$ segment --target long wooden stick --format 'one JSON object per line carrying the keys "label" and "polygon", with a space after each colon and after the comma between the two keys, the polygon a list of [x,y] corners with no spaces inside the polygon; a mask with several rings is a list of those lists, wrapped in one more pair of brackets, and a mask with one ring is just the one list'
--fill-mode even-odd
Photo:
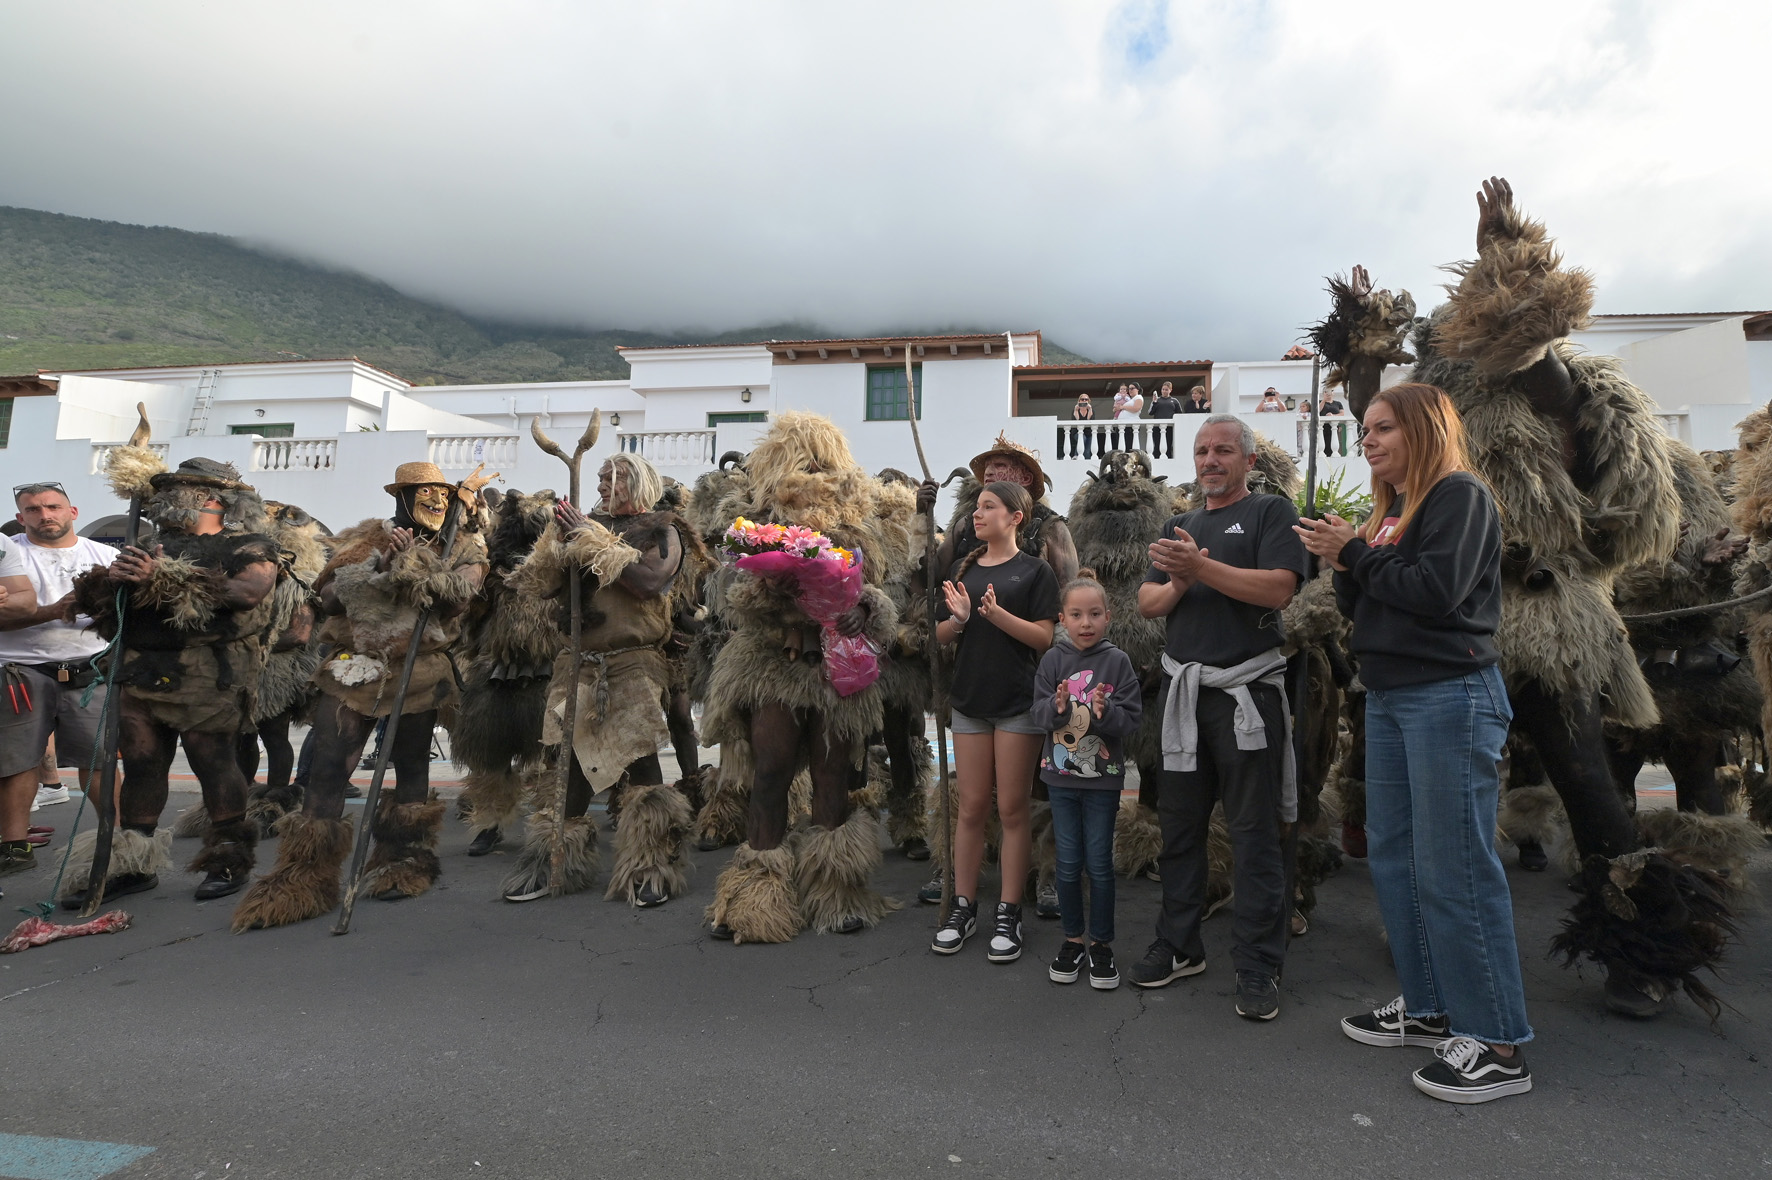
{"label": "long wooden stick", "polygon": [[[952,903],[954,887],[953,857],[954,827],[950,797],[945,718],[942,714],[938,698],[935,716],[938,774],[938,819],[944,834],[948,864],[944,867],[942,909],[944,918]],[[926,648],[932,687],[939,682],[939,645],[936,636],[940,574],[936,569],[938,550],[934,504],[929,511],[925,558],[928,634]],[[907,386],[907,407],[919,463],[926,483],[934,481],[921,443],[915,382],[909,345],[904,349]]]}
{"label": "long wooden stick", "polygon": [[[550,896],[560,896],[563,888],[567,809],[577,716],[580,666],[582,661],[582,574],[576,563],[568,565],[568,584],[570,619],[571,660],[565,693],[558,780],[549,873]],[[575,509],[580,508],[581,486],[580,464],[583,454],[595,446],[600,432],[600,410],[593,409],[589,423],[570,457],[540,429],[539,419],[532,419],[531,436],[540,448],[565,463],[569,474],[568,500]],[[567,538],[562,534],[560,543],[564,546]]]}

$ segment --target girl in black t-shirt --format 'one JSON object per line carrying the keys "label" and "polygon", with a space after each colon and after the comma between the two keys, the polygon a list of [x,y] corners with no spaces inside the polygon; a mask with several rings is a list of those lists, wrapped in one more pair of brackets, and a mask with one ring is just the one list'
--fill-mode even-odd
{"label": "girl in black t-shirt", "polygon": [[1034,510],[1028,491],[1017,484],[996,482],[981,490],[972,521],[981,545],[958,562],[943,588],[945,601],[938,614],[937,639],[956,646],[951,700],[960,810],[951,858],[956,900],[931,944],[937,953],[956,954],[977,926],[976,891],[993,788],[1002,829],[1000,860],[1002,889],[987,957],[1004,964],[1021,957],[1020,899],[1031,859],[1029,797],[1044,733],[1031,717],[1033,674],[1040,656],[1051,646],[1059,607],[1057,581],[1048,564],[1019,550],[1016,531]]}

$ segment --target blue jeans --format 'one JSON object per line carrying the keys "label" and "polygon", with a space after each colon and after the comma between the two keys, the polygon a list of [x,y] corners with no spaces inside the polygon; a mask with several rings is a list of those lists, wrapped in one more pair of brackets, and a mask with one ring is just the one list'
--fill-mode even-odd
{"label": "blue jeans", "polygon": [[1113,859],[1114,830],[1119,804],[1119,791],[1111,789],[1066,787],[1047,784],[1056,846],[1056,876],[1063,932],[1067,938],[1080,938],[1086,933],[1081,880],[1086,869],[1091,883],[1087,931],[1092,940],[1110,944],[1114,939],[1115,881]]}
{"label": "blue jeans", "polygon": [[1452,1033],[1495,1044],[1518,1044],[1530,1039],[1509,889],[1494,843],[1499,785],[1497,766],[1513,714],[1499,669],[1494,665],[1462,677],[1368,693],[1366,706],[1368,862],[1408,1013],[1420,1017],[1445,1015]]}

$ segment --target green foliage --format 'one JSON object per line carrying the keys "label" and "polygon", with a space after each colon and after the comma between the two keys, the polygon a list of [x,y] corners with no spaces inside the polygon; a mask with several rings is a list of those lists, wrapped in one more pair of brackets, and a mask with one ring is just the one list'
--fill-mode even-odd
{"label": "green foliage", "polygon": [[[1368,489],[1348,479],[1349,468],[1343,467],[1326,479],[1319,478],[1315,500],[1315,514],[1318,519],[1330,512],[1354,524],[1362,523],[1372,510],[1372,498]],[[1301,516],[1307,512],[1306,491],[1302,485],[1295,498],[1295,505]]]}
{"label": "green foliage", "polygon": [[[626,378],[629,371],[615,347],[814,338],[833,334],[807,324],[780,324],[712,335],[678,335],[626,330],[584,330],[477,320],[446,307],[414,299],[377,280],[266,253],[218,235],[100,221],[0,206],[0,373],[356,357],[421,385]],[[1047,341],[1048,357],[1074,355]]]}

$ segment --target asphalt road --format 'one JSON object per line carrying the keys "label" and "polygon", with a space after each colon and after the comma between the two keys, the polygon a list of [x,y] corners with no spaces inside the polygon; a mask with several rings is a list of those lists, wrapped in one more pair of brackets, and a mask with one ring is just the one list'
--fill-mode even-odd
{"label": "asphalt road", "polygon": [[[1390,1000],[1396,989],[1362,861],[1325,884],[1310,933],[1292,945],[1278,1020],[1256,1025],[1234,1016],[1226,920],[1207,923],[1208,972],[1154,993],[1050,984],[1044,967],[1059,938],[1056,923],[1030,922],[1030,954],[1007,968],[988,964],[980,938],[952,960],[927,950],[936,912],[911,900],[928,867],[889,855],[880,883],[909,904],[871,932],[738,948],[706,938],[701,913],[729,851],[699,855],[692,895],[645,913],[591,894],[518,906],[497,900],[507,856],[467,859],[463,830],[446,830],[441,886],[419,900],[359,905],[352,934],[333,938],[328,920],[236,936],[226,930],[233,900],[194,904],[195,877],[168,876],[158,892],[124,899],[135,925],[123,933],[70,940],[0,959],[0,1020],[6,1048],[0,1132],[153,1148],[111,1175],[122,1177],[731,1177],[1626,1176],[1737,1177],[1772,1173],[1772,919],[1752,912],[1719,990],[1731,1006],[1716,1029],[1687,1001],[1654,1023],[1629,1023],[1602,1010],[1598,982],[1548,962],[1546,945],[1570,899],[1560,875],[1511,872],[1536,1041],[1527,1050],[1537,1089],[1484,1107],[1451,1107],[1416,1093],[1407,1076],[1431,1051],[1363,1048],[1338,1032],[1339,1017]],[[1122,881],[1118,908],[1121,955],[1135,959],[1149,941],[1158,887]],[[46,890],[51,868],[5,879],[8,911]],[[1772,854],[1754,866],[1762,893],[1772,877]],[[38,813],[65,825],[71,806]]]}

